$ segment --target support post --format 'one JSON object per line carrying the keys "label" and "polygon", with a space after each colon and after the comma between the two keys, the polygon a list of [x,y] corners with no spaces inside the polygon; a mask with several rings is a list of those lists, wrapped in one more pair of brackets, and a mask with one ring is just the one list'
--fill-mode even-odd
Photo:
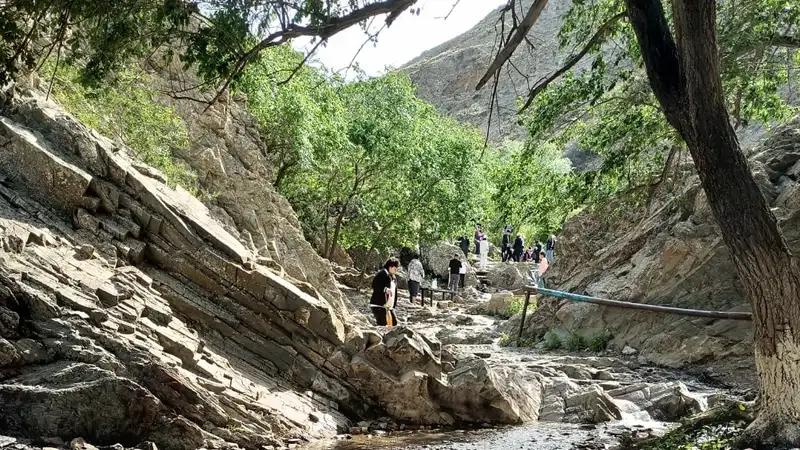
{"label": "support post", "polygon": [[526,291],[525,297],[519,330],[517,340],[516,342],[518,347],[520,344],[521,338],[525,324],[526,314],[529,305],[530,297],[530,291]]}

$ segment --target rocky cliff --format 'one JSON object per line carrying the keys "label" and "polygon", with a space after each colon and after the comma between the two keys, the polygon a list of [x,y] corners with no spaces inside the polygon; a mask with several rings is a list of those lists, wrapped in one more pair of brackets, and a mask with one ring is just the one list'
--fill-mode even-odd
{"label": "rocky cliff", "polygon": [[472,422],[517,423],[538,418],[540,391],[477,358],[455,361],[443,371],[440,343],[401,326],[388,333],[367,329],[367,321],[336,288],[328,263],[315,255],[303,238],[289,204],[270,188],[269,171],[261,159],[257,135],[238,105],[230,100],[203,112],[203,105],[175,104],[190,128],[193,145],[185,157],[216,197],[205,205],[183,190],[166,187],[159,172],[134,160],[129,150],[91,131],[38,92],[35,80],[3,91],[0,114],[0,433],[59,441],[82,437],[93,443],[131,446],[147,439],[168,450],[218,447],[266,448],[331,435],[346,430],[351,420],[386,415],[408,423],[441,424]]}
{"label": "rocky cliff", "polygon": [[[599,210],[583,212],[566,224],[560,239],[558,253],[549,278],[550,285],[560,290],[625,301],[723,311],[748,311],[749,307],[734,269],[730,253],[724,244],[690,159],[684,159],[672,178],[659,188],[648,208],[630,208],[618,200],[612,201]],[[541,309],[528,325],[532,334],[550,326],[579,333],[587,337],[606,328],[615,336],[611,344],[619,349],[628,346],[638,350],[645,359],[674,367],[730,358],[750,358],[752,354],[752,334],[749,322],[692,318],[544,299]],[[800,248],[800,202],[800,116],[791,122],[769,132],[763,141],[749,150],[751,167],[762,190],[778,219],[787,241],[796,255]]]}
{"label": "rocky cliff", "polygon": [[[445,43],[426,51],[401,68],[418,87],[417,95],[433,104],[442,112],[460,121],[474,125],[485,132],[488,126],[492,92],[491,84],[476,92],[475,86],[486,70],[496,52],[500,13],[499,9],[489,15],[467,32]],[[524,139],[526,135],[525,129],[517,125],[516,114],[517,107],[516,102],[517,97],[526,97],[529,90],[537,81],[559,68],[565,55],[559,51],[557,35],[561,25],[561,18],[572,3],[568,0],[551,0],[543,11],[538,21],[529,33],[527,38],[537,47],[530,51],[521,47],[511,58],[512,64],[502,70],[497,90],[496,104],[489,134],[490,140],[497,145],[505,139]],[[523,15],[533,0],[525,0],[518,5]]]}

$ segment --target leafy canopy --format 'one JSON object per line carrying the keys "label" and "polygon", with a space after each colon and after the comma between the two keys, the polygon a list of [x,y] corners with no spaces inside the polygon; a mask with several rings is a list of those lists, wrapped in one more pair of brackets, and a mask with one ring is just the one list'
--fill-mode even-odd
{"label": "leafy canopy", "polygon": [[[521,119],[529,131],[529,140],[518,158],[518,167],[535,166],[543,148],[565,149],[573,145],[598,157],[598,164],[587,173],[567,176],[569,186],[548,186],[542,188],[574,196],[565,199],[566,209],[586,202],[592,204],[616,193],[629,192],[639,193],[642,186],[651,190],[664,179],[668,157],[684,147],[682,140],[666,121],[647,79],[635,34],[627,20],[622,0],[575,0],[566,13],[558,37],[562,50],[571,54],[561,71],[534,86]],[[800,60],[800,7],[790,2],[775,0],[755,0],[744,2],[717,2],[718,37],[727,105],[737,128],[753,124],[769,125],[786,120],[798,110],[786,102],[785,88],[798,80],[791,80],[792,71]],[[531,195],[527,176],[516,177],[506,172],[499,188],[503,198],[547,198],[547,194]],[[529,200],[520,200],[517,206],[523,212],[516,214],[507,206],[510,223],[528,217],[546,218],[540,214],[528,215],[532,208],[523,206]]]}
{"label": "leafy canopy", "polygon": [[[307,236],[323,254],[330,255],[336,245],[382,249],[449,237],[464,230],[483,205],[486,177],[475,167],[484,146],[478,131],[440,115],[433,106],[415,97],[413,85],[405,75],[397,73],[371,79],[361,76],[358,81],[349,83],[310,68],[295,69],[303,57],[286,47],[277,47],[264,53],[261,59],[250,66],[236,86],[248,95],[248,106],[267,137],[267,156],[276,169],[275,186],[289,199],[299,216]],[[286,82],[286,71],[294,71],[294,76]]]}
{"label": "leafy canopy", "polygon": [[65,55],[80,62],[82,78],[87,82],[100,82],[133,60],[140,61],[158,52],[170,60],[176,53],[187,66],[193,66],[207,83],[220,83],[223,88],[241,75],[249,63],[257,59],[260,53],[267,48],[277,46],[293,38],[309,36],[322,41],[347,28],[383,14],[389,23],[417,0],[317,0],[203,0],[199,1],[167,0],[156,1],[144,0],[112,1],[78,0],[6,0],[0,10],[0,86],[11,80],[21,71],[29,71],[48,55]]}

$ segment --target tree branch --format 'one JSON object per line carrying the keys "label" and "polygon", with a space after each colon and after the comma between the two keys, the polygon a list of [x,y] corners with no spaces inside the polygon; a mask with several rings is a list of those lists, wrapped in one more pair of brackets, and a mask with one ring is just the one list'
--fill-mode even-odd
{"label": "tree branch", "polygon": [[418,0],[386,0],[379,2],[373,3],[353,11],[343,16],[330,18],[325,22],[316,26],[304,26],[292,24],[267,36],[247,52],[240,56],[215,96],[210,102],[209,107],[217,101],[236,76],[242,72],[247,64],[267,48],[279,45],[291,39],[304,36],[317,37],[322,40],[326,40],[336,34],[371,17],[383,14],[388,14],[386,21],[387,26],[391,25],[398,15],[414,4]]}
{"label": "tree branch", "polygon": [[526,15],[504,47],[498,53],[486,72],[476,86],[476,90],[480,90],[501,68],[511,56],[530,30],[535,24],[548,1],[549,0],[535,0],[529,9]]}
{"label": "tree branch", "polygon": [[627,13],[624,11],[617,14],[601,25],[596,32],[587,43],[580,52],[570,57],[563,66],[545,79],[538,82],[530,92],[525,103],[519,111],[522,112],[529,108],[536,96],[542,92],[547,86],[573,67],[587,54],[595,47],[601,43],[605,36],[619,20],[625,17]]}
{"label": "tree branch", "polygon": [[779,36],[774,36],[769,39],[762,42],[757,42],[752,46],[748,46],[739,49],[724,57],[724,59],[733,58],[738,58],[743,55],[755,50],[762,50],[768,47],[780,47],[792,49],[793,48],[800,48],[800,36],[781,35]]}

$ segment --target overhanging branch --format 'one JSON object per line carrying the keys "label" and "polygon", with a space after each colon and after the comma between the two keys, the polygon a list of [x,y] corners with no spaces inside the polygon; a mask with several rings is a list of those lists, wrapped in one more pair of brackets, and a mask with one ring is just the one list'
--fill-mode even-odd
{"label": "overhanging branch", "polygon": [[366,19],[383,14],[387,14],[386,25],[388,26],[404,11],[417,2],[417,0],[387,0],[366,5],[343,16],[330,18],[323,23],[315,26],[304,26],[296,24],[291,24],[267,36],[252,48],[238,58],[230,72],[209,105],[214,104],[228,87],[235,77],[241,73],[247,65],[251,61],[267,48],[279,45],[291,39],[301,37],[316,37],[323,41],[348,28]]}
{"label": "overhanging branch", "polygon": [[606,35],[613,27],[617,22],[626,16],[627,12],[624,11],[617,14],[601,25],[597,31],[586,44],[581,51],[576,54],[571,56],[564,65],[549,76],[535,85],[531,90],[525,103],[519,111],[522,112],[529,108],[535,98],[550,84],[581,61],[585,55],[595,47],[601,44]]}
{"label": "overhanging branch", "polygon": [[530,30],[535,24],[548,1],[549,0],[535,0],[529,9],[526,15],[504,47],[498,53],[486,72],[476,86],[476,90],[480,90],[502,67],[511,56]]}
{"label": "overhanging branch", "polygon": [[800,36],[781,35],[779,36],[774,36],[764,41],[757,42],[752,45],[741,48],[732,52],[727,56],[723,56],[723,59],[733,58],[735,59],[740,57],[753,51],[765,49],[767,47],[780,47],[792,49],[793,48],[800,48]]}

